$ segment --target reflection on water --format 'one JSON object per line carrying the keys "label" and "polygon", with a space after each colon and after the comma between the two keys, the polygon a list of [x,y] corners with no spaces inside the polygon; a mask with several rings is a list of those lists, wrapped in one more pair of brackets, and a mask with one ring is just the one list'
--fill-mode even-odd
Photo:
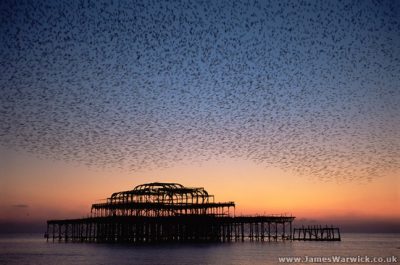
{"label": "reflection on water", "polygon": [[166,264],[206,264],[228,264],[232,265],[241,264],[249,264],[253,265],[264,264],[278,264],[278,257],[286,256],[316,257],[336,255],[347,256],[380,256],[384,257],[394,255],[400,258],[400,234],[344,234],[341,242],[243,242],[216,244],[184,244],[140,246],[111,244],[67,243],[47,243],[39,233],[32,235],[0,235],[0,264],[54,264],[58,265],[71,264],[81,265],[102,264]]}

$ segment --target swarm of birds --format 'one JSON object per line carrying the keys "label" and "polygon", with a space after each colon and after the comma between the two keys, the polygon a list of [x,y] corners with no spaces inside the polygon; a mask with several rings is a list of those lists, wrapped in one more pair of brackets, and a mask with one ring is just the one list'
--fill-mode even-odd
{"label": "swarm of birds", "polygon": [[400,147],[400,1],[162,1],[7,1],[0,2],[0,146],[27,151],[41,157],[78,162],[95,167],[110,167],[136,171],[144,168],[165,167],[181,163],[205,161],[225,157],[249,160],[267,166],[277,167],[324,180],[338,179],[342,181],[369,180],[387,171],[399,169]]}

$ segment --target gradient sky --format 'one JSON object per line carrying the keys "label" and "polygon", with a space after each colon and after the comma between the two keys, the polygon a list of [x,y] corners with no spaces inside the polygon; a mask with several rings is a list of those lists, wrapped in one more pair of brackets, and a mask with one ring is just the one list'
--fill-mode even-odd
{"label": "gradient sky", "polygon": [[290,213],[307,222],[322,221],[342,223],[363,222],[369,230],[376,222],[400,231],[400,88],[400,1],[390,1],[80,1],[0,1],[0,222],[41,222],[49,218],[73,218],[85,215],[96,200],[105,198],[115,191],[126,190],[145,182],[172,181],[191,186],[203,186],[222,201],[236,201],[238,214]]}

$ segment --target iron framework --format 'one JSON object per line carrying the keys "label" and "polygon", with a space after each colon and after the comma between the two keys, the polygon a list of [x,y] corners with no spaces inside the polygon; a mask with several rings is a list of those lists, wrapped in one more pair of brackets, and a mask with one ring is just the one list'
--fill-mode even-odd
{"label": "iron framework", "polygon": [[203,188],[189,188],[177,183],[162,183],[156,182],[137,186],[132,190],[113,193],[109,199],[104,203],[92,204],[91,215],[94,217],[119,216],[136,216],[153,217],[168,216],[191,215],[203,215],[226,216],[230,215],[230,210],[235,207],[235,202],[226,202],[218,203],[214,202],[214,195],[209,195],[207,191]]}
{"label": "iron framework", "polygon": [[223,242],[252,240],[259,241],[272,241],[292,239],[292,223],[295,217],[282,215],[256,216],[235,216],[235,202],[215,202],[215,197],[202,188],[185,187],[177,183],[165,183],[155,182],[137,186],[131,190],[113,193],[105,202],[92,204],[90,216],[86,218],[61,220],[48,220],[45,237],[54,241],[93,242],[117,242],[140,243],[177,242]]}

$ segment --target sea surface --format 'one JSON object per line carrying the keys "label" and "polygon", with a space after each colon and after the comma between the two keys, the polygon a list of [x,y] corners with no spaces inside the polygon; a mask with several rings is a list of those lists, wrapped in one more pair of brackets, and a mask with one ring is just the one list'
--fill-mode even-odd
{"label": "sea surface", "polygon": [[[233,265],[240,264],[259,265],[283,263],[282,257],[292,258],[291,257],[302,259],[292,263],[299,264],[320,264],[322,257],[328,263],[339,263],[328,261],[333,258],[341,258],[342,264],[363,264],[366,257],[386,260],[386,257],[391,257],[386,264],[400,264],[400,234],[342,234],[342,242],[304,242],[300,241],[272,242],[245,242],[198,244],[178,244],[142,245],[141,246],[114,244],[79,243],[47,243],[42,234],[2,234],[0,238],[0,265],[48,264],[61,265],[71,264],[75,265],[114,264],[120,265],[129,264],[148,264],[177,265],[182,264],[193,265],[200,264],[211,265],[215,264],[222,265],[226,264]],[[358,262],[352,262],[342,258],[358,258]]]}

